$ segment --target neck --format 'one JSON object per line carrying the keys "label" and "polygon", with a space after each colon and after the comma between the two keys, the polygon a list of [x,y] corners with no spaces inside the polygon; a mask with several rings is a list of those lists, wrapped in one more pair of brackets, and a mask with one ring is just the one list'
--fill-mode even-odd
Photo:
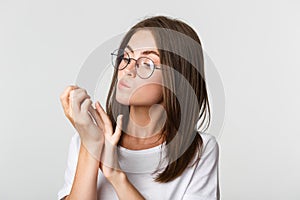
{"label": "neck", "polygon": [[[146,147],[148,144],[148,148],[154,145],[155,146],[163,142],[162,138],[160,138],[162,131],[164,125],[166,120],[166,114],[165,110],[163,106],[159,104],[156,104],[151,106],[130,106],[129,119],[125,133],[122,134],[121,143],[122,146],[128,146],[132,145],[131,148],[135,149],[142,149],[141,145],[142,146]],[[139,148],[136,146],[140,146]]]}

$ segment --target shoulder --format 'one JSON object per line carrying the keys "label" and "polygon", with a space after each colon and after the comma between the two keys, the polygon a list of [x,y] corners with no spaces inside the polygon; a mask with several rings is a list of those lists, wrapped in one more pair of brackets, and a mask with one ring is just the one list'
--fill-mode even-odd
{"label": "shoulder", "polygon": [[208,156],[217,158],[219,155],[219,146],[217,140],[215,136],[209,133],[205,132],[198,132],[200,135],[203,141],[202,150],[202,155],[203,157],[207,157]]}
{"label": "shoulder", "polygon": [[202,151],[199,162],[192,169],[193,173],[192,178],[187,188],[183,199],[215,199],[213,200],[219,199],[219,180],[218,157],[218,144],[215,136],[208,133],[199,133],[203,139]]}
{"label": "shoulder", "polygon": [[217,140],[215,136],[209,133],[205,132],[199,132],[198,130],[198,133],[201,137],[203,141],[203,147],[212,147],[218,145],[218,144]]}

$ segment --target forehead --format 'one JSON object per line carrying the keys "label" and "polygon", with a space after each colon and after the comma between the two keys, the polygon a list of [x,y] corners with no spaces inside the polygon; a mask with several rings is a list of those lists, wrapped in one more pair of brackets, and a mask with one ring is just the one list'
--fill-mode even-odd
{"label": "forehead", "polygon": [[157,48],[155,40],[152,34],[149,30],[139,30],[132,36],[128,43],[128,47],[129,45],[134,51],[145,50],[157,50]]}

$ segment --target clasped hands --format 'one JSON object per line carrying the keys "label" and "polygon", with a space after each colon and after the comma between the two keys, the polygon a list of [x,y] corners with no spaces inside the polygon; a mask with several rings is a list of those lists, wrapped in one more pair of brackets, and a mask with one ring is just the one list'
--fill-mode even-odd
{"label": "clasped hands", "polygon": [[122,119],[123,115],[119,115],[117,118],[117,125],[114,132],[110,119],[98,101],[95,104],[95,109],[90,98],[85,89],[71,85],[66,88],[60,96],[60,100],[63,107],[64,113],[79,134],[81,139],[81,142],[92,156],[99,161],[99,166],[104,176],[110,181],[124,174],[120,168],[117,153],[117,144],[122,133]]}

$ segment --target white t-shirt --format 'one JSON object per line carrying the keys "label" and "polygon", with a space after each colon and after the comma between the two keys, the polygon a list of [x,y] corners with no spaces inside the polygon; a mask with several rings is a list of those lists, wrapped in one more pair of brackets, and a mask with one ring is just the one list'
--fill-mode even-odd
{"label": "white t-shirt", "polygon": [[[158,165],[160,157],[160,151],[165,152],[165,144],[147,149],[139,150],[130,150],[118,145],[119,161],[120,167],[126,174],[129,180],[134,186],[143,196],[146,200],[219,200],[219,175],[218,170],[219,148],[218,144],[214,136],[210,134],[201,132],[200,134],[203,140],[203,153],[199,162],[192,167],[186,168],[183,174],[179,177],[168,183],[159,183],[154,181],[153,178],[157,174],[151,175],[151,174]],[[61,199],[70,193],[75,174],[81,142],[79,134],[76,132],[70,141],[67,165],[64,176],[64,184],[57,194],[59,200]],[[106,179],[99,168],[97,185],[98,191],[98,198],[102,200],[118,200],[118,197],[113,187]]]}

